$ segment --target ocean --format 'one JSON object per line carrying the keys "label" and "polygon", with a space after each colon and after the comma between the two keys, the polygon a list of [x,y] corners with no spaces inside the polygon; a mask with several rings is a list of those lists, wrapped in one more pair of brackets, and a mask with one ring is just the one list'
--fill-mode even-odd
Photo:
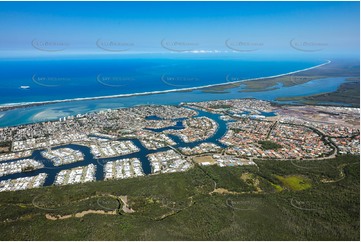
{"label": "ocean", "polygon": [[264,61],[258,60],[246,60],[233,57],[229,58],[177,58],[156,56],[140,57],[134,57],[105,59],[101,58],[83,59],[79,58],[67,59],[29,59],[6,61],[0,61],[0,105],[7,104],[30,102],[36,102],[106,96],[124,94],[143,93],[191,88],[269,76],[277,75],[308,68],[325,62],[325,60],[304,60],[300,61],[288,60],[268,60]]}
{"label": "ocean", "polygon": [[[191,102],[237,98],[254,98],[272,101],[278,97],[291,96],[302,96],[335,91],[345,81],[345,77],[321,79],[291,87],[284,87],[279,84],[269,90],[261,92],[242,92],[242,86],[229,89],[227,93],[207,93],[191,88],[234,82],[249,79],[280,75],[313,67],[328,62],[324,60],[293,60],[289,59],[265,60],[258,59],[248,60],[237,57],[210,57],[198,56],[175,58],[170,55],[164,56],[129,56],[122,58],[92,58],[86,59],[78,58],[50,60],[52,59],[44,59],[0,60],[0,106],[3,105],[60,100],[74,100],[70,102],[62,102],[16,109],[0,112],[0,127],[24,124],[58,119],[62,117],[113,108],[119,108],[150,104],[167,104],[174,105],[184,102]],[[116,95],[127,95],[123,97],[89,100],[80,100],[84,98],[92,98]],[[135,93],[148,93],[148,95],[131,95]],[[171,92],[175,90],[185,90],[181,92]],[[152,92],[163,92],[156,94]]]}

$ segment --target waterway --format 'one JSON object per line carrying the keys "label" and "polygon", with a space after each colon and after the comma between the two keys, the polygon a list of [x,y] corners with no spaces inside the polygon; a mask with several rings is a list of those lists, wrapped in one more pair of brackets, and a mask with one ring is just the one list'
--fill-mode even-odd
{"label": "waterway", "polygon": [[[50,186],[54,183],[56,176],[60,171],[74,168],[80,166],[86,166],[93,163],[96,167],[96,175],[95,173],[96,180],[104,180],[104,166],[106,162],[113,161],[118,159],[133,158],[137,158],[141,161],[143,170],[146,175],[151,174],[151,165],[147,157],[148,154],[170,150],[170,147],[165,147],[155,150],[149,150],[144,147],[138,139],[129,139],[140,149],[138,152],[127,155],[109,158],[94,158],[89,147],[77,144],[71,144],[54,147],[51,149],[68,148],[81,151],[84,155],[84,160],[82,161],[55,167],[49,159],[44,158],[40,153],[46,149],[35,150],[31,156],[25,158],[31,158],[42,162],[45,167],[33,171],[13,174],[0,177],[0,181],[10,179],[14,179],[22,177],[34,176],[40,173],[45,173],[48,175],[43,186]],[[216,132],[210,137],[205,140],[187,143],[183,142],[178,136],[173,135],[169,135],[177,144],[173,146],[175,148],[188,147],[192,148],[205,142],[210,142],[218,145],[223,148],[226,146],[219,142],[219,141],[226,132],[227,130],[227,122],[221,119],[219,114],[215,114],[196,109],[195,110],[199,113],[194,117],[207,117],[215,121],[218,125]],[[182,119],[174,119],[177,121],[176,125],[160,129],[153,129],[154,132],[161,132],[168,129],[184,129],[183,122],[184,118]],[[160,120],[160,118],[152,116],[147,119]],[[15,160],[3,161],[1,163],[12,161],[21,160],[16,158]]]}
{"label": "waterway", "polygon": [[[11,126],[54,120],[68,116],[74,116],[78,114],[84,114],[101,110],[123,108],[149,104],[158,105],[177,105],[183,102],[198,102],[216,100],[220,100],[244,98],[255,98],[261,100],[274,101],[280,97],[287,97],[306,96],[336,91],[341,84],[345,82],[346,77],[339,77],[337,78],[326,78],[314,80],[299,85],[288,87],[279,85],[271,90],[256,92],[245,92],[243,85],[229,89],[224,93],[205,93],[200,90],[196,90],[185,92],[174,92],[159,94],[118,98],[113,98],[101,100],[94,100],[66,102],[21,108],[10,110],[0,112],[0,127]],[[338,103],[333,105],[347,105]],[[292,104],[297,103],[293,100]]]}

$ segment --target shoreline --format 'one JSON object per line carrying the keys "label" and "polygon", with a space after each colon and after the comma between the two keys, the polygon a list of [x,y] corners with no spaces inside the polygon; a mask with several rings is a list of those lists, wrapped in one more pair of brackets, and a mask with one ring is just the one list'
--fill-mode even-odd
{"label": "shoreline", "polygon": [[19,108],[22,108],[52,104],[70,102],[96,100],[107,99],[122,98],[124,97],[141,96],[159,94],[190,91],[213,87],[226,85],[240,83],[247,81],[252,81],[275,78],[289,75],[309,70],[317,68],[332,63],[328,59],[326,62],[318,65],[303,69],[285,73],[271,76],[260,77],[234,81],[216,84],[205,85],[203,86],[186,88],[174,89],[159,91],[154,91],[138,93],[109,95],[108,96],[88,97],[80,98],[64,99],[60,100],[44,101],[29,102],[15,103],[4,104],[0,105],[0,111],[6,111]]}

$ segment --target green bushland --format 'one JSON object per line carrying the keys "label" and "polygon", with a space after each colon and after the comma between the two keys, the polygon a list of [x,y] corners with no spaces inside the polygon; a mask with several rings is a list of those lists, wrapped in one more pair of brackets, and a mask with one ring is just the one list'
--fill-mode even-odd
{"label": "green bushland", "polygon": [[226,90],[230,89],[235,88],[240,86],[240,83],[233,83],[235,84],[230,84],[220,85],[204,88],[199,90],[203,91],[201,92],[210,93],[228,93],[230,92]]}
{"label": "green bushland", "polygon": [[349,104],[354,107],[360,107],[360,68],[359,61],[351,61],[340,60],[334,61],[331,64],[303,72],[300,73],[304,76],[323,75],[326,77],[348,77],[345,83],[341,84],[339,88],[335,92],[325,93],[314,95],[309,96],[289,97],[280,97],[275,100],[280,101],[295,101],[299,102],[303,104],[316,105],[332,103],[344,103]]}
{"label": "green bushland", "polygon": [[360,107],[360,82],[358,81],[353,82],[349,81],[342,84],[340,86],[335,92],[319,94],[315,95],[308,96],[288,97],[281,97],[276,99],[279,101],[298,101],[304,104],[317,105],[317,104],[330,103],[334,102],[335,103],[345,103],[349,104],[353,107]]}
{"label": "green bushland", "polygon": [[[54,186],[15,192],[4,192],[0,194],[0,240],[7,240],[360,240],[360,212],[359,203],[360,169],[359,156],[340,156],[334,159],[326,160],[303,161],[255,160],[258,166],[226,167],[221,168],[216,166],[196,167],[184,173],[163,174],[123,180],[103,181],[58,187]],[[90,214],[83,217],[52,221],[45,218],[45,214],[60,215],[72,214],[90,209],[99,210],[103,209],[98,203],[110,206],[114,205],[110,195],[118,196],[127,194],[129,205],[136,211],[130,214],[104,215]],[[289,177],[306,178],[312,186],[307,189],[289,189]],[[251,178],[257,178],[262,192],[255,193],[256,189],[252,183],[248,183],[241,179],[243,173],[249,173]],[[209,194],[213,191],[215,182],[218,188],[223,188],[239,194]],[[285,178],[287,182],[281,181],[277,177]],[[323,182],[324,179],[337,182]],[[34,197],[36,205],[40,208],[33,206]],[[344,176],[339,172],[342,168]]]}
{"label": "green bushland", "polygon": [[263,90],[267,88],[270,88],[278,84],[278,83],[282,83],[284,87],[288,87],[297,85],[305,83],[315,79],[318,79],[325,78],[325,76],[318,75],[316,76],[291,75],[287,75],[285,76],[265,79],[253,81],[247,81],[241,84],[247,85],[245,90],[240,90],[240,92],[248,91],[249,92],[255,91],[259,91]]}
{"label": "green bushland", "polygon": [[270,141],[258,141],[259,144],[261,144],[261,148],[264,150],[275,150],[283,147],[277,143]]}
{"label": "green bushland", "polygon": [[6,153],[10,152],[11,148],[11,145],[12,143],[8,141],[6,142],[0,142],[0,154],[2,153]]}

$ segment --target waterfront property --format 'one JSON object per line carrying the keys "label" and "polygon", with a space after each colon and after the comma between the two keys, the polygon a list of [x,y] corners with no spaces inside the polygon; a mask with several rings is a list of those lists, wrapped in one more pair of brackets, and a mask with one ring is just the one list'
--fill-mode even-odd
{"label": "waterfront property", "polygon": [[136,132],[136,136],[141,142],[143,146],[150,150],[155,150],[168,146],[176,145],[176,144],[171,138],[164,134],[160,133],[152,132],[147,130],[144,130]]}
{"label": "waterfront property", "polygon": [[204,140],[212,136],[216,131],[218,126],[216,122],[213,120],[209,118],[205,117],[199,117],[195,118],[191,118],[183,121],[183,124],[185,128],[181,130],[176,130],[170,129],[163,132],[166,133],[176,135],[180,137],[185,143],[187,143]]}
{"label": "waterfront property", "polygon": [[33,159],[23,159],[19,160],[10,162],[0,163],[0,177],[3,176],[16,173],[27,172],[42,168],[44,165],[40,162]]}
{"label": "waterfront property", "polygon": [[80,151],[71,149],[69,148],[61,148],[63,149],[49,150],[41,152],[42,156],[43,156],[48,159],[49,159],[53,162],[54,166],[60,166],[66,164],[68,164],[84,160],[84,156],[83,155]]}
{"label": "waterfront property", "polygon": [[90,182],[95,180],[95,175],[96,167],[94,164],[90,164],[90,165],[82,167],[78,167],[68,170],[63,170],[59,172],[54,183],[56,185],[63,185],[79,183]]}
{"label": "waterfront property", "polygon": [[126,158],[128,159],[123,159],[112,161],[107,162],[104,167],[104,176],[105,180],[112,179],[124,179],[133,177],[144,176],[144,173],[142,169],[140,160],[136,158],[129,158],[131,159]]}
{"label": "waterfront property", "polygon": [[23,158],[31,156],[32,152],[33,151],[28,150],[27,151],[17,152],[8,153],[2,154],[0,156],[0,161],[12,160],[16,159]]}
{"label": "waterfront property", "polygon": [[47,174],[45,173],[40,173],[39,175],[35,176],[27,177],[23,177],[15,179],[10,179],[2,181],[0,181],[0,192],[7,191],[13,191],[22,190],[41,187],[45,181]]}
{"label": "waterfront property", "polygon": [[180,152],[182,152],[182,154],[189,155],[197,155],[207,153],[218,153],[222,151],[222,148],[219,146],[215,144],[211,143],[201,143],[201,144],[192,148],[186,147],[182,147],[180,148]]}
{"label": "waterfront property", "polygon": [[120,156],[129,154],[134,153],[139,151],[139,149],[137,146],[136,147],[132,141],[111,141],[107,142],[98,142],[100,143],[90,145],[91,149],[91,151],[96,158],[104,158]]}
{"label": "waterfront property", "polygon": [[156,174],[159,173],[169,173],[186,171],[188,169],[193,165],[179,154],[173,150],[168,150],[168,151],[149,154],[148,157],[151,163],[152,167],[152,173]]}

